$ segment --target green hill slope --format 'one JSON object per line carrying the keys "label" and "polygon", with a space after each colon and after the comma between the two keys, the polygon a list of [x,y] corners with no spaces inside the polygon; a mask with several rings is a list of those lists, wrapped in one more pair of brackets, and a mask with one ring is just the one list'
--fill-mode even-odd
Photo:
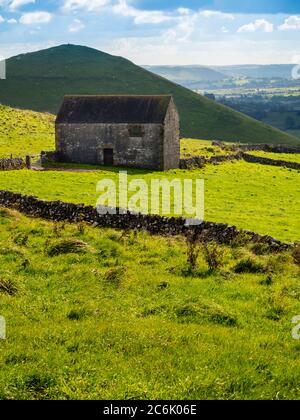
{"label": "green hill slope", "polygon": [[90,48],[70,45],[63,45],[34,53],[24,54],[7,60],[7,80],[0,80],[0,102],[12,106],[35,110],[56,113],[62,100],[64,94],[173,94],[180,112],[183,136],[207,139],[218,139],[228,141],[238,141],[246,143],[300,143],[299,139],[289,135],[227,108],[137,66],[123,58],[112,56]]}
{"label": "green hill slope", "polygon": [[54,116],[50,114],[33,112],[33,111],[14,109],[6,106],[0,105],[0,157],[8,157],[12,154],[13,156],[22,157],[28,154],[32,155],[39,154],[43,150],[54,150]]}

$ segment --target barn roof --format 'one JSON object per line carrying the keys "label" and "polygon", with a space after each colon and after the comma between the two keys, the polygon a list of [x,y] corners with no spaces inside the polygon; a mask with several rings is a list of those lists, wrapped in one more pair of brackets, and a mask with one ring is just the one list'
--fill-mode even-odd
{"label": "barn roof", "polygon": [[78,96],[65,96],[64,100],[56,119],[56,123],[134,123],[142,124],[153,123],[163,123],[172,97],[171,95],[153,96],[140,96],[110,95],[84,96],[80,95]]}

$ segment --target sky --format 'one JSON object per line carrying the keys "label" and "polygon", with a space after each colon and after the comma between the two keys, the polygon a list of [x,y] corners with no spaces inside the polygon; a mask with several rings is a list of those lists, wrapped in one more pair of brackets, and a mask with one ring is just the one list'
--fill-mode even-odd
{"label": "sky", "polygon": [[22,53],[35,51],[57,45],[68,43],[89,46],[116,55],[125,57],[140,65],[189,65],[193,64],[210,65],[300,63],[300,1],[296,0],[169,0],[165,1],[161,0],[0,0],[0,56],[7,58]]}

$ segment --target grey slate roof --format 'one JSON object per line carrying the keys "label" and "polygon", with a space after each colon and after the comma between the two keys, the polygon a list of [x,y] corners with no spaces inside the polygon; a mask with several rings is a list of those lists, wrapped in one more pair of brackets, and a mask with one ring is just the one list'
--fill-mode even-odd
{"label": "grey slate roof", "polygon": [[154,96],[108,95],[90,95],[84,96],[80,95],[76,96],[65,96],[63,103],[57,116],[56,123],[135,123],[139,124],[156,123],[163,123],[172,97],[171,95]]}

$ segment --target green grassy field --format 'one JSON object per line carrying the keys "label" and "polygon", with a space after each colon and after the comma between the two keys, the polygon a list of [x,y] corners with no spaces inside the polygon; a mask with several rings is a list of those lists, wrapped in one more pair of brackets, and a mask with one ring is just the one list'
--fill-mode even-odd
{"label": "green grassy field", "polygon": [[[249,229],[262,234],[268,234],[285,241],[292,241],[299,240],[300,223],[298,215],[300,210],[299,193],[299,172],[280,168],[268,167],[240,162],[223,164],[219,166],[208,166],[202,170],[188,171],[171,171],[164,173],[133,170],[129,170],[129,179],[138,176],[149,183],[153,177],[164,178],[205,178],[206,219],[219,222],[234,224],[241,228]],[[106,169],[81,165],[81,169],[94,169],[89,172],[66,172],[54,171],[40,172],[26,171],[0,172],[0,189],[5,189],[26,194],[31,194],[44,199],[53,200],[59,199],[65,201],[95,205],[97,200],[96,185],[100,179],[108,177],[116,179],[119,168]],[[5,107],[0,107],[0,114],[4,123],[0,124],[0,156],[8,156],[11,152],[15,156],[23,156],[27,154],[36,154],[43,150],[54,150],[54,139],[53,116],[49,115],[17,110]],[[225,154],[217,147],[212,147],[211,142],[188,139],[182,139],[181,144],[181,156],[203,155],[209,157],[218,154]],[[67,170],[73,170],[68,165]],[[278,159],[278,154],[273,156]]]}
{"label": "green grassy field", "polygon": [[7,67],[7,80],[0,80],[0,102],[15,107],[56,114],[65,94],[72,94],[158,94],[172,94],[180,113],[182,136],[187,137],[222,140],[246,143],[275,143],[300,144],[299,139],[265,124],[234,111],[192,91],[156,75],[140,67],[121,57],[116,57],[91,48],[72,45],[64,45],[11,58],[6,61]]}
{"label": "green grassy field", "polygon": [[37,155],[43,150],[45,151],[54,149],[54,116],[50,114],[20,110],[0,105],[0,157],[10,157],[11,153],[15,157],[23,157],[28,154],[33,155]]}
{"label": "green grassy field", "polygon": [[[196,268],[188,270],[185,238],[167,238],[140,233],[116,231],[111,229],[97,229],[83,225],[55,224],[25,217],[14,211],[0,208],[0,315],[5,317],[7,325],[7,340],[0,340],[0,400],[7,399],[300,399],[298,359],[300,343],[292,338],[292,319],[300,313],[299,261],[291,251],[275,255],[263,247],[247,246],[218,247],[210,245],[220,263],[216,269],[209,268],[205,252],[201,246]],[[283,168],[251,164],[240,161],[217,166],[209,165],[200,170],[156,172],[128,170],[129,180],[138,177],[150,183],[153,178],[205,178],[206,219],[233,224],[289,242],[299,240],[300,172]],[[0,172],[0,189],[29,194],[48,200],[58,200],[95,205],[97,200],[96,183],[103,178],[116,179],[120,168],[101,168],[81,165],[74,168],[67,166],[67,171],[51,170],[42,172],[28,170]],[[0,114],[5,124],[0,124],[0,155],[5,156],[8,150],[16,155],[34,154],[54,148],[53,117],[1,107]],[[203,155],[209,157],[224,152],[207,142],[184,139],[181,144],[182,156]]]}
{"label": "green grassy field", "polygon": [[[292,339],[292,318],[300,314],[299,270],[290,253],[256,256],[250,248],[218,248],[224,255],[219,270],[210,271],[201,250],[196,270],[190,275],[186,270],[186,246],[183,238],[152,237],[143,233],[135,235],[108,229],[102,230],[76,225],[53,224],[42,221],[28,219],[15,212],[1,209],[0,214],[0,315],[5,317],[7,325],[7,340],[0,340],[0,399],[278,399],[299,399],[299,341]],[[251,275],[245,260],[254,262]],[[73,252],[67,247],[73,243]]]}
{"label": "green grassy field", "polygon": [[181,154],[182,158],[187,158],[193,156],[203,156],[207,158],[217,155],[221,155],[233,153],[222,150],[220,147],[213,146],[211,141],[202,140],[188,139],[181,139]]}
{"label": "green grassy field", "polygon": [[[145,180],[149,184],[153,178],[162,179],[184,178],[195,179],[199,178],[205,180],[205,216],[206,220],[228,223],[263,234],[268,234],[282,240],[290,242],[299,240],[300,222],[299,216],[300,206],[299,193],[300,175],[298,171],[277,167],[257,165],[241,161],[233,163],[225,163],[218,166],[208,165],[204,169],[191,171],[176,170],[165,172],[149,172],[141,170],[128,170],[128,180],[138,177]],[[117,180],[119,168],[100,169],[87,172],[62,172],[53,170],[43,172],[23,170],[19,171],[0,172],[0,189],[4,189],[25,194],[34,195],[43,199],[52,200],[58,200],[91,205],[96,205],[97,198],[96,187],[98,181],[104,178]]]}

